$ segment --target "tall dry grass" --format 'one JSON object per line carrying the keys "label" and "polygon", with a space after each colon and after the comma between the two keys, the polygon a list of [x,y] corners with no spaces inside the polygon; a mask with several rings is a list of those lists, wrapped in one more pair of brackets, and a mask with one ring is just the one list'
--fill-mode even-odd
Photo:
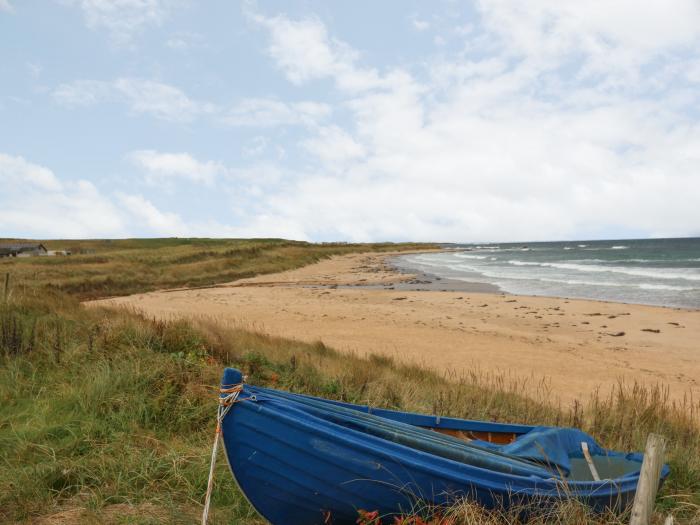
{"label": "tall dry grass", "polygon": [[[77,507],[98,516],[115,504],[156,504],[166,521],[194,522],[206,485],[207,465],[219,377],[223,365],[244,369],[253,383],[352,402],[474,419],[579,426],[590,432],[606,446],[639,451],[648,432],[661,432],[670,439],[668,459],[674,472],[658,498],[659,511],[672,510],[683,523],[698,518],[700,467],[700,434],[696,417],[698,408],[670,402],[661,390],[621,384],[609,398],[594,397],[587,403],[565,407],[548,405],[545,384],[539,399],[526,396],[530,386],[508,377],[475,373],[454,379],[413,366],[401,365],[383,356],[358,357],[341,354],[320,343],[307,344],[237,329],[225,329],[214,323],[147,320],[127,312],[77,308],[56,303],[53,307],[24,300],[0,307],[0,445],[0,511],[6,520],[21,520]],[[214,523],[253,523],[257,519],[233,485],[231,477],[220,461],[214,498]],[[563,508],[554,514],[559,523],[610,523],[579,509]],[[472,523],[486,511],[465,503],[449,511],[455,523]],[[517,523],[511,514],[487,513],[489,523]],[[573,522],[571,512],[585,513]]]}
{"label": "tall dry grass", "polygon": [[[539,382],[536,396],[521,379],[476,371],[460,376],[440,374],[420,367],[404,365],[384,356],[363,357],[341,354],[321,343],[305,344],[201,320],[168,322],[145,319],[131,312],[80,308],[79,299],[85,295],[61,292],[61,286],[75,277],[62,277],[63,270],[25,286],[17,279],[9,300],[0,306],[0,522],[74,522],[196,523],[206,485],[219,377],[224,365],[244,369],[252,383],[353,402],[465,418],[582,427],[609,448],[640,451],[649,432],[663,433],[669,440],[667,459],[673,472],[657,499],[658,517],[671,511],[680,523],[700,522],[700,434],[698,402],[689,398],[680,403],[670,400],[664,388],[619,384],[610,395],[593,394],[590,398],[569,406],[552,405],[546,382]],[[262,523],[234,486],[223,460],[219,461],[214,495],[212,523]],[[454,525],[482,523],[518,524],[522,516],[512,512],[488,512],[466,501],[438,511]],[[625,518],[593,515],[580,505],[570,504],[552,510],[547,516],[530,516],[531,523],[623,523]],[[170,240],[145,257],[173,258]],[[427,520],[438,510],[425,508],[418,513]],[[30,266],[21,261],[12,269],[22,274]],[[300,263],[295,259],[274,263],[284,266]],[[90,296],[98,289],[87,286]]]}

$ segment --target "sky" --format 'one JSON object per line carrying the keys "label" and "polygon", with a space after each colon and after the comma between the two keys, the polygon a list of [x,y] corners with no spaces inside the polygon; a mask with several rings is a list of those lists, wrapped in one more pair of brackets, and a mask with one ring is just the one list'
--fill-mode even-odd
{"label": "sky", "polygon": [[0,0],[0,237],[46,238],[197,237],[278,237],[317,241],[399,241],[488,242],[700,235],[700,3],[696,0],[575,0],[298,1],[90,0]]}

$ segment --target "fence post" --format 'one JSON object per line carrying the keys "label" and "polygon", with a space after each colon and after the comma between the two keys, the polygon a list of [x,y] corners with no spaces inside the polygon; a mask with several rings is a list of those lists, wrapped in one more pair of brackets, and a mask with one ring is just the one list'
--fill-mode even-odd
{"label": "fence post", "polygon": [[7,272],[5,277],[4,292],[4,301],[7,302],[9,295],[10,278],[10,274],[11,273]]}
{"label": "fence post", "polygon": [[646,445],[645,452],[631,514],[630,525],[650,525],[663,462],[663,458],[666,445],[666,440],[663,436],[655,434],[649,434]]}

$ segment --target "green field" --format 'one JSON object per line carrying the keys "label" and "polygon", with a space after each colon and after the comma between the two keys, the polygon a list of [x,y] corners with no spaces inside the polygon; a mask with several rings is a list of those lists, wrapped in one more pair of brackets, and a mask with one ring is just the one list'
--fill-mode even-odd
{"label": "green field", "polygon": [[[648,432],[658,432],[670,439],[668,458],[673,473],[656,501],[658,512],[673,512],[680,523],[700,522],[700,426],[698,402],[671,403],[662,390],[621,385],[610,397],[585,399],[571,407],[550,406],[545,386],[535,398],[525,396],[523,383],[499,376],[472,375],[456,381],[379,356],[363,359],[338,353],[320,343],[306,344],[201,322],[164,322],[138,317],[133,313],[81,307],[80,300],[172,287],[207,285],[301,266],[335,254],[363,251],[416,248],[420,245],[377,245],[313,244],[275,240],[227,240],[161,239],[110,241],[49,241],[49,249],[68,248],[79,254],[67,257],[0,259],[0,479],[0,522],[61,523],[197,523],[206,488],[220,373],[227,364],[245,370],[251,382],[337,399],[467,418],[583,427],[608,448],[642,450]],[[211,523],[263,523],[237,491],[222,455],[219,459]],[[624,523],[627,517],[591,516],[583,507],[569,505],[533,519],[535,523]],[[488,513],[466,503],[449,510],[454,524],[517,523],[514,514]],[[4,275],[10,273],[10,288],[4,296]]]}

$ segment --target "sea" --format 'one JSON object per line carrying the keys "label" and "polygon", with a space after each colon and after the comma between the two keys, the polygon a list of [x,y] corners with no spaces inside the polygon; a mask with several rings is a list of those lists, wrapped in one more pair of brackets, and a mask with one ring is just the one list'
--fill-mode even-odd
{"label": "sea", "polygon": [[407,270],[415,270],[444,279],[493,285],[505,293],[515,294],[579,298],[695,309],[700,309],[700,238],[671,238],[667,239],[651,239],[555,242],[464,244],[446,246],[449,251],[438,253],[411,254],[397,258],[396,265]]}

